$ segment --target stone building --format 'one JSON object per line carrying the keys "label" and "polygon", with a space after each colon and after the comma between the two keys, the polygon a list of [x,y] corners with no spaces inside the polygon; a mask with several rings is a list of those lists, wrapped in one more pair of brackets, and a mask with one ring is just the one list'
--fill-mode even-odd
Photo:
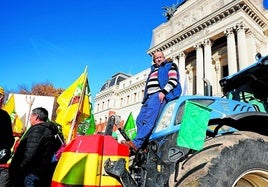
{"label": "stone building", "polygon": [[[209,93],[215,96],[222,96],[222,92],[218,82],[223,77],[236,72],[255,62],[255,56],[257,52],[267,56],[268,52],[268,11],[264,9],[262,0],[186,0],[183,4],[179,5],[168,17],[167,21],[154,29],[152,39],[151,45],[147,52],[151,56],[156,51],[163,51],[167,58],[172,58],[174,62],[178,65],[180,73],[180,79],[183,89],[183,94],[189,95],[196,94],[202,95],[207,94],[206,87],[213,86]],[[97,124],[104,124],[111,113],[115,113],[121,116],[124,121],[132,111],[135,118],[138,114],[143,94],[145,83],[149,70],[149,68],[133,76],[129,76],[117,83],[100,91],[95,98],[95,106],[94,113]]]}
{"label": "stone building", "polygon": [[120,115],[122,120],[120,125],[122,126],[128,117],[131,111],[135,118],[138,114],[143,96],[145,84],[149,71],[149,68],[137,74],[132,76],[120,73],[114,75],[111,80],[107,81],[96,96],[94,100],[95,103],[94,108],[94,116],[96,123],[97,128],[97,132],[104,132],[107,122],[109,116],[113,114]]}

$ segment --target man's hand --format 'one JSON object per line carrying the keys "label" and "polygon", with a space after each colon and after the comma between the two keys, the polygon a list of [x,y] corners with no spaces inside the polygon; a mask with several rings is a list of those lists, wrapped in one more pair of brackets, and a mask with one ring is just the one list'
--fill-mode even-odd
{"label": "man's hand", "polygon": [[159,93],[159,99],[161,103],[164,101],[165,95],[164,93],[160,92]]}

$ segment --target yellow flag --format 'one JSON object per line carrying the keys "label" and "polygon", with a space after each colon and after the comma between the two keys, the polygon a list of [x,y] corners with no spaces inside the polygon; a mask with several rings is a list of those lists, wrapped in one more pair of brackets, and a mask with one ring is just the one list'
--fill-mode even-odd
{"label": "yellow flag", "polygon": [[24,125],[22,121],[17,114],[15,108],[15,101],[14,94],[11,95],[11,96],[3,107],[3,110],[7,111],[10,116],[12,124],[13,132],[14,133],[16,133],[20,135],[23,131],[24,129]]}
{"label": "yellow flag", "polygon": [[59,106],[56,112],[57,112],[56,122],[62,125],[62,130],[65,140],[70,139],[70,133],[75,135],[77,133],[71,131],[76,130],[76,127],[72,127],[74,123],[77,126],[83,119],[89,116],[90,112],[89,100],[85,93],[86,91],[87,77],[87,73],[85,72],[80,75],[80,76],[77,80],[60,95],[57,100]]}

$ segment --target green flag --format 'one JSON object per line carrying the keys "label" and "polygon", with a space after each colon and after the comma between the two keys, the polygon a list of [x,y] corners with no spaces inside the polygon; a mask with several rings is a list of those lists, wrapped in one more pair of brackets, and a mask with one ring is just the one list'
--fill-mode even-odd
{"label": "green flag", "polygon": [[87,87],[89,91],[88,97],[89,99],[88,103],[89,101],[89,116],[82,121],[83,122],[78,125],[78,127],[77,134],[80,135],[90,135],[95,133],[96,128],[95,121],[93,113],[93,109],[91,101],[91,95],[89,86]]}
{"label": "green flag", "polygon": [[136,137],[137,131],[135,122],[133,117],[132,112],[131,112],[128,117],[124,127],[124,129],[128,137],[132,140]]}
{"label": "green flag", "polygon": [[92,113],[92,111],[90,117],[85,120],[89,125],[85,132],[86,135],[90,135],[95,133],[96,128],[94,116]]}
{"label": "green flag", "polygon": [[208,108],[198,103],[193,102],[189,101],[186,101],[184,112],[180,129],[177,140],[177,145],[180,146],[196,150],[200,150],[203,148],[206,135],[206,131],[210,115],[211,109]]}

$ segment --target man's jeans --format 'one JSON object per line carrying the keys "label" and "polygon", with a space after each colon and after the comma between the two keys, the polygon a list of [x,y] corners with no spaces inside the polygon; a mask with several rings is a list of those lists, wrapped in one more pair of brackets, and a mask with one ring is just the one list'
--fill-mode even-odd
{"label": "man's jeans", "polygon": [[137,135],[133,141],[133,142],[139,149],[143,144],[144,142],[148,137],[152,131],[154,127],[159,114],[167,102],[165,100],[161,103],[159,99],[159,94],[158,92],[149,96],[148,98],[142,106],[139,114],[137,117],[136,121],[137,129]]}

